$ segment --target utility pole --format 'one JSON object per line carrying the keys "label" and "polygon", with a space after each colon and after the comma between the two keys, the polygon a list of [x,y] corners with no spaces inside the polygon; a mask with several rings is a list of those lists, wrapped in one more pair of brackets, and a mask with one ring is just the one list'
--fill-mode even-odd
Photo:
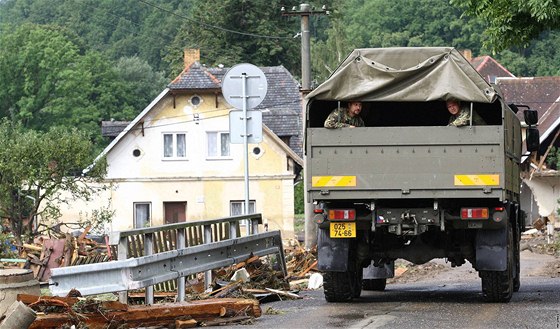
{"label": "utility pole", "polygon": [[[330,14],[325,5],[319,10],[315,10],[308,4],[300,4],[299,11],[296,6],[292,7],[291,11],[287,11],[285,7],[280,8],[283,16],[301,16],[301,30],[299,34],[301,37],[301,70],[302,80],[301,91],[303,100],[305,95],[311,91],[311,61],[310,40],[309,17],[312,15],[323,14],[328,15]],[[313,205],[309,202],[305,188],[309,179],[304,167],[304,193],[305,239],[305,247],[309,249],[313,248],[317,243],[317,229],[316,224],[312,221]],[[302,119],[305,123],[305,114],[306,104],[303,105],[302,112]],[[306,161],[306,156],[304,152],[304,164]],[[305,131],[305,124],[303,128]]]}
{"label": "utility pole", "polygon": [[300,4],[299,11],[295,5],[291,11],[287,11],[285,7],[281,7],[282,16],[301,16],[301,30],[299,34],[301,35],[301,43],[302,85],[301,87],[302,91],[307,91],[311,90],[311,63],[310,38],[309,19],[311,15],[317,15],[322,14],[327,15],[331,14],[324,5],[321,10],[316,10],[308,4]]}

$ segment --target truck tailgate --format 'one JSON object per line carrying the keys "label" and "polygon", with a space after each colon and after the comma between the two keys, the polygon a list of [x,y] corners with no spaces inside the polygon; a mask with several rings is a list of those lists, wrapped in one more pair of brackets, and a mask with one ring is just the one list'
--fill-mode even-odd
{"label": "truck tailgate", "polygon": [[366,199],[410,197],[417,198],[501,197],[506,180],[503,133],[502,126],[475,126],[471,127],[424,126],[420,127],[374,127],[338,129],[308,128],[307,158],[308,190],[313,193],[315,199]]}

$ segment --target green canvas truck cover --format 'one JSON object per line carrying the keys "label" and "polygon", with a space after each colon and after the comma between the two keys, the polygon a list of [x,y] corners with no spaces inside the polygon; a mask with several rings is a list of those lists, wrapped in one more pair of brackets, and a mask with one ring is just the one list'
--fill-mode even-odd
{"label": "green canvas truck cover", "polygon": [[[496,90],[482,77],[455,48],[429,47],[425,48],[396,48],[356,49],[346,58],[329,78],[308,95],[306,122],[306,174],[310,177],[307,188],[312,200],[356,200],[414,198],[434,199],[473,198],[514,199],[519,192],[519,161],[521,154],[521,133],[519,121]],[[366,126],[358,129],[327,129],[322,125],[337,101],[361,100],[365,104],[361,115]],[[459,128],[447,126],[449,115],[444,102],[451,98],[469,102],[475,111],[486,118],[486,125]]]}
{"label": "green canvas truck cover", "polygon": [[456,49],[448,47],[408,47],[406,48],[384,48],[356,49],[345,59],[328,79],[308,95],[307,99],[330,100],[393,101],[397,100],[405,102],[412,101],[420,102],[438,100],[446,100],[452,98],[474,102],[487,103],[493,103],[498,96],[493,87],[487,82],[480,75]]}

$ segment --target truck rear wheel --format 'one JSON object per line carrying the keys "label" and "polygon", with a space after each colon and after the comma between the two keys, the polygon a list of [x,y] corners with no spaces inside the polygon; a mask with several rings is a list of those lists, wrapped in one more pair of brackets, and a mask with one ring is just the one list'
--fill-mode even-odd
{"label": "truck rear wheel", "polygon": [[325,272],[324,277],[324,283],[323,283],[325,299],[329,302],[346,302],[351,300],[360,296],[361,292],[361,279],[359,274],[355,271],[348,271],[344,272]]}
{"label": "truck rear wheel", "polygon": [[509,302],[512,296],[514,288],[514,246],[512,229],[509,223],[507,229],[508,230],[507,259],[507,267],[505,271],[481,271],[480,276],[482,280],[482,290],[484,299],[489,302],[498,302],[505,303]]}
{"label": "truck rear wheel", "polygon": [[364,290],[373,291],[384,291],[386,287],[386,278],[382,278],[380,279],[364,279],[363,282],[363,288]]}

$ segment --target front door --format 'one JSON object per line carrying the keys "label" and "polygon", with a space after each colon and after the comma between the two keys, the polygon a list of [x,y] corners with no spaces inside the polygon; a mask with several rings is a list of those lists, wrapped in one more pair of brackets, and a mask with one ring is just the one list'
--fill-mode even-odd
{"label": "front door", "polygon": [[186,221],[187,202],[164,202],[165,224],[184,222]]}

